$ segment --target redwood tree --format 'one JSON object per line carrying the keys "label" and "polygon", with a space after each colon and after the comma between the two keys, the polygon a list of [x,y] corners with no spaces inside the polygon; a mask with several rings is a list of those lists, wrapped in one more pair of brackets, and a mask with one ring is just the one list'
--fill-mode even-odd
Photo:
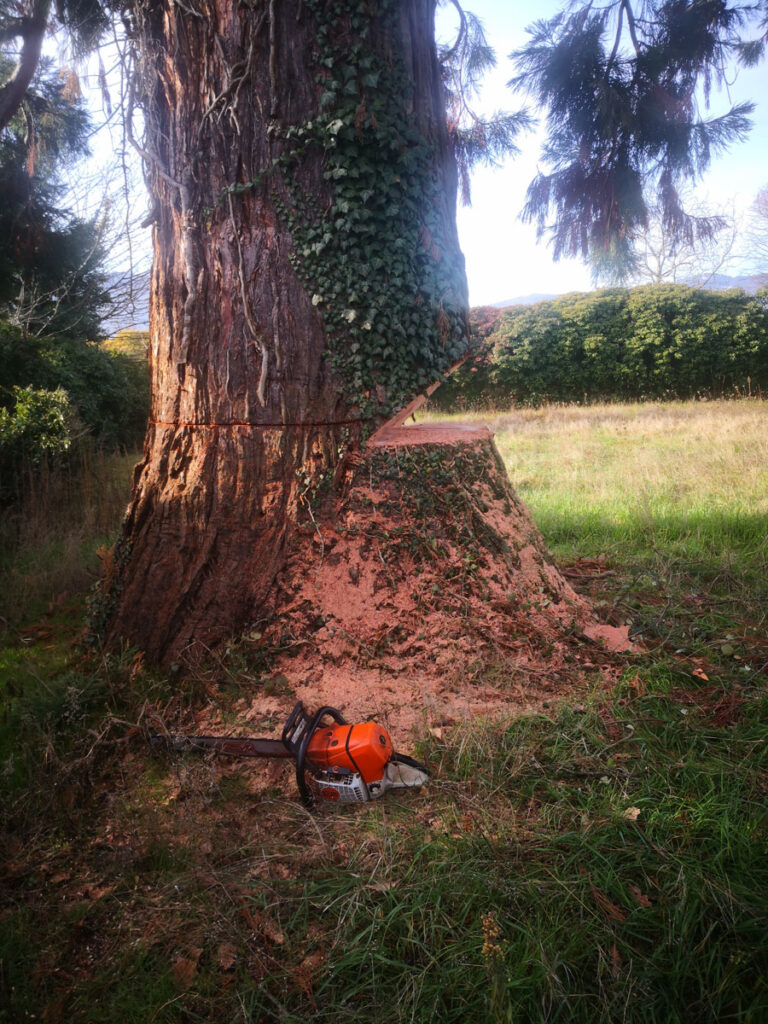
{"label": "redwood tree", "polygon": [[[445,372],[468,348],[466,281],[455,229],[456,171],[434,38],[434,0],[248,0],[60,0],[55,9],[62,24],[97,35],[109,10],[120,13],[137,60],[130,99],[143,113],[142,149],[154,205],[154,264],[151,301],[152,414],[126,520],[93,615],[93,627],[112,645],[128,639],[156,659],[172,660],[194,643],[211,644],[263,614],[264,601],[290,548],[299,506],[377,426]],[[700,169],[711,150],[744,133],[744,110],[711,127],[688,123],[682,136],[674,112],[690,108],[697,80],[716,76],[723,55],[744,42],[735,30],[752,6],[648,4],[650,46],[639,35],[629,1],[611,0],[598,16],[585,12],[538,27],[541,46],[528,47],[522,79],[550,109],[550,152],[561,165],[576,150],[611,157],[596,163],[597,201],[587,173],[538,180],[528,211],[544,219],[554,201],[558,236],[588,252],[592,226],[605,244],[626,235],[644,178],[624,174],[626,149],[662,174],[672,225],[683,232],[687,223],[668,187],[688,165]],[[18,108],[40,51],[41,34],[52,16],[49,0],[22,0],[17,18],[0,9],[0,43],[22,39],[18,65],[0,89],[0,128]],[[685,25],[705,21],[700,60],[687,61]],[[509,141],[509,119],[498,134],[471,135],[483,150]],[[584,45],[584,24],[597,61],[561,60]],[[621,210],[613,198],[616,166],[630,201]],[[612,14],[619,25],[610,53],[600,40]],[[626,18],[636,58],[626,57],[621,31]],[[571,72],[593,68],[585,90]],[[758,60],[764,43],[759,39],[743,57]],[[658,89],[654,60],[670,70]],[[603,103],[607,81],[613,101]]]}
{"label": "redwood tree", "polygon": [[264,0],[251,4],[194,0],[194,4],[151,0],[134,4],[128,25],[137,56],[134,97],[144,116],[143,152],[155,213],[150,319],[152,408],[142,461],[136,469],[130,506],[93,619],[111,644],[129,640],[155,659],[172,660],[196,644],[211,645],[256,618],[284,558],[303,497],[377,426],[447,370],[468,348],[466,279],[455,227],[456,179],[434,39],[434,0]]}

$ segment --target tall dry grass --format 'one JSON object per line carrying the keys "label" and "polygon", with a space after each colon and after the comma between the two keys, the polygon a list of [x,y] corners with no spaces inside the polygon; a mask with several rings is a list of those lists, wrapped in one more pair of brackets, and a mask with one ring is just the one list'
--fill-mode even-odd
{"label": "tall dry grass", "polygon": [[655,557],[700,561],[764,575],[768,562],[768,402],[756,400],[620,404],[585,406],[556,406],[453,417],[486,424],[493,430],[512,483],[530,507],[549,544],[561,556],[611,554],[630,561]]}
{"label": "tall dry grass", "polygon": [[136,454],[110,455],[86,446],[77,452],[69,464],[26,467],[13,482],[3,482],[14,497],[0,512],[0,617],[10,623],[19,622],[47,604],[83,594],[99,576],[99,562],[96,552],[102,545],[111,543],[122,519],[127,501],[131,470],[137,459]]}

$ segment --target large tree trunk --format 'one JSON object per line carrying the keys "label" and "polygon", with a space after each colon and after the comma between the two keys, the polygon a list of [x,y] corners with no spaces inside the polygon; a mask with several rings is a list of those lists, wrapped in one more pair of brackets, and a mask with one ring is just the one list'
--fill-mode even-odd
{"label": "large tree trunk", "polygon": [[455,225],[455,173],[446,128],[433,28],[434,0],[335,1],[261,0],[246,5],[223,0],[150,1],[134,8],[132,28],[138,55],[137,96],[145,119],[144,157],[156,211],[151,303],[151,418],[124,528],[94,618],[111,645],[127,639],[155,660],[174,661],[194,646],[208,647],[255,619],[284,560],[302,498],[379,424],[448,368],[466,349],[466,285]]}

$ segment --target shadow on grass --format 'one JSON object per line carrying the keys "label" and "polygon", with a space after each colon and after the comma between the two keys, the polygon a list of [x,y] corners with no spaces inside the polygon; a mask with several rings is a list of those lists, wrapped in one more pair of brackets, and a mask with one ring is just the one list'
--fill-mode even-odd
{"label": "shadow on grass", "polygon": [[601,553],[610,554],[627,563],[642,563],[648,560],[697,563],[699,571],[706,573],[734,570],[744,574],[764,576],[768,557],[768,513],[743,514],[727,513],[718,510],[667,512],[654,514],[638,513],[615,519],[601,510],[534,509],[533,515],[548,544],[561,557],[590,557]]}

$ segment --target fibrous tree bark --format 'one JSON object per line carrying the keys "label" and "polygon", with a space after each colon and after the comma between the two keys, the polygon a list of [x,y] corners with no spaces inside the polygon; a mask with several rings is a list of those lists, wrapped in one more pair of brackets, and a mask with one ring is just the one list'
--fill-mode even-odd
{"label": "fibrous tree bark", "polygon": [[210,646],[256,618],[284,558],[301,501],[366,435],[451,366],[467,350],[466,281],[455,226],[455,168],[448,139],[433,27],[434,0],[256,0],[248,4],[209,0],[135,2],[128,24],[137,57],[134,91],[144,119],[143,157],[156,213],[151,294],[151,417],[124,527],[91,618],[110,645],[128,640],[156,660],[173,661],[196,645]]}

